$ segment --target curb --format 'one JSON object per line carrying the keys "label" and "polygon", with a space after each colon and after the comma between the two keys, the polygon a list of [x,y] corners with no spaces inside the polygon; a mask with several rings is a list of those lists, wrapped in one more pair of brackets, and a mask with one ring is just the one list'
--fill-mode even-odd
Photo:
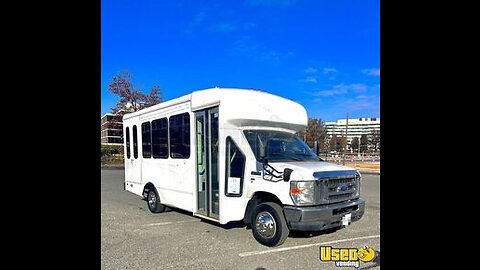
{"label": "curb", "polygon": [[380,171],[378,170],[360,170],[358,171],[362,174],[379,175],[380,175]]}
{"label": "curb", "polygon": [[124,169],[124,165],[101,165],[101,169],[107,169],[118,170],[122,169],[122,170]]}

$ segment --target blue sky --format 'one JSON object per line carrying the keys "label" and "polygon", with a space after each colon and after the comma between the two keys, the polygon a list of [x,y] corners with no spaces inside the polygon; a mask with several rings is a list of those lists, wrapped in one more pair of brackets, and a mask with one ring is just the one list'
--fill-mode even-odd
{"label": "blue sky", "polygon": [[107,90],[113,76],[127,69],[133,76],[133,85],[147,94],[155,84],[161,87],[165,101],[190,93],[195,90],[216,87],[256,88],[294,100],[306,107],[309,117],[322,118],[325,122],[345,118],[348,112],[351,118],[366,117],[379,117],[380,73],[380,16],[379,0],[275,0],[197,1],[137,0],[101,0],[101,114],[108,113],[119,99]]}

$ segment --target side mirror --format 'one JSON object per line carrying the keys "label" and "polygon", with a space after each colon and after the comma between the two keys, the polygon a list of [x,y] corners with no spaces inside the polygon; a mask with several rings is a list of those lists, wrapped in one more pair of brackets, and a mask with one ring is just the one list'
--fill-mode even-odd
{"label": "side mirror", "polygon": [[284,181],[288,181],[290,180],[290,176],[293,171],[292,169],[286,168],[285,167],[283,174],[283,179]]}

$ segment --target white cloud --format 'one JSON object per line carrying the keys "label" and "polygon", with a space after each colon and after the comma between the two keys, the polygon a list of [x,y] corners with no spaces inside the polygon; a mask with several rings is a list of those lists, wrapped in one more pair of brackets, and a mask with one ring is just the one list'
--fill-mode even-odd
{"label": "white cloud", "polygon": [[346,84],[343,83],[333,86],[333,88],[325,90],[321,90],[314,93],[312,94],[315,96],[321,96],[325,97],[339,95],[343,95],[347,93],[352,90],[356,92],[363,92],[367,90],[369,88],[364,84]]}
{"label": "white cloud", "polygon": [[206,12],[205,11],[201,11],[195,15],[193,22],[194,25],[198,24],[204,21],[204,20],[206,16]]}
{"label": "white cloud", "polygon": [[237,29],[237,28],[234,24],[226,22],[222,22],[220,23],[214,24],[209,27],[209,29],[211,32],[222,33],[231,32]]}
{"label": "white cloud", "polygon": [[343,88],[335,88],[328,90],[324,90],[320,91],[315,94],[317,96],[321,96],[325,97],[337,95],[346,94],[347,92],[347,90]]}
{"label": "white cloud", "polygon": [[317,83],[317,78],[314,76],[308,76],[304,79],[300,80],[302,82],[308,82],[306,83],[310,82],[313,83]]}
{"label": "white cloud", "polygon": [[252,22],[248,22],[244,24],[243,25],[243,29],[246,30],[252,29],[256,27],[256,24]]}
{"label": "white cloud", "polygon": [[309,67],[303,71],[306,73],[309,73],[314,74],[318,72],[318,69],[311,67]]}
{"label": "white cloud", "polygon": [[353,90],[358,91],[365,91],[367,90],[367,86],[364,84],[351,84],[347,86]]}
{"label": "white cloud", "polygon": [[230,51],[231,55],[235,55],[252,54],[258,50],[258,45],[254,44],[250,36],[243,36],[233,42],[233,45]]}
{"label": "white cloud", "polygon": [[323,68],[323,72],[324,74],[328,74],[338,72],[338,70],[334,68]]}
{"label": "white cloud", "polygon": [[353,111],[358,110],[370,109],[374,109],[377,107],[378,101],[378,97],[375,95],[358,95],[353,99],[349,99],[344,102],[347,107]]}
{"label": "white cloud", "polygon": [[380,69],[378,68],[372,68],[368,69],[362,69],[361,72],[367,75],[372,76],[380,76]]}
{"label": "white cloud", "polygon": [[347,102],[347,106],[351,108],[352,111],[358,110],[367,109],[373,108],[373,104],[370,102],[366,100],[354,100],[356,101]]}
{"label": "white cloud", "polygon": [[262,44],[254,42],[254,40],[249,36],[242,36],[233,42],[233,46],[227,52],[232,56],[236,56],[252,58],[259,61],[264,62],[269,62],[273,64],[279,64],[283,59],[295,57],[293,52],[285,53],[266,46]]}

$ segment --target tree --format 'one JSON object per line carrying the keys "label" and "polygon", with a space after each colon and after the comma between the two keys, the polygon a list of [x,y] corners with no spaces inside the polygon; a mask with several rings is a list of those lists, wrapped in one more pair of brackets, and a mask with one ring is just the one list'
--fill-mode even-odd
{"label": "tree", "polygon": [[123,153],[123,146],[113,145],[101,145],[101,156],[103,157],[107,157],[115,155],[119,155]]}
{"label": "tree", "polygon": [[161,95],[161,90],[159,86],[153,86],[151,91],[147,97],[146,99],[145,106],[145,107],[149,107],[160,103],[163,102],[163,99]]}
{"label": "tree", "polygon": [[380,130],[374,129],[373,129],[371,133],[370,133],[368,137],[369,139],[369,144],[370,144],[374,147],[374,151],[377,152],[377,148],[378,150],[380,146]]}
{"label": "tree", "polygon": [[335,151],[337,147],[337,139],[336,135],[332,135],[331,139],[330,137],[329,146],[329,150],[331,151]]}
{"label": "tree", "polygon": [[360,148],[361,152],[365,152],[368,148],[368,139],[366,134],[362,134],[360,140]]}
{"label": "tree", "polygon": [[300,131],[298,135],[302,138],[304,138],[306,143],[313,149],[316,151],[315,146],[315,142],[317,142],[320,152],[323,152],[327,148],[325,144],[326,130],[324,120],[323,122],[321,118],[309,118],[306,130],[302,131]]}
{"label": "tree", "polygon": [[142,109],[162,102],[161,91],[158,86],[154,86],[151,91],[150,94],[146,95],[135,89],[132,83],[132,75],[127,71],[125,71],[113,77],[112,81],[109,85],[109,91],[114,94],[120,97],[120,99],[116,105],[111,109],[114,114],[122,115],[126,113],[137,111]]}
{"label": "tree", "polygon": [[359,146],[359,139],[358,137],[354,137],[351,142],[351,148],[355,151],[357,151]]}
{"label": "tree", "polygon": [[346,136],[344,136],[342,135],[341,137],[337,138],[337,147],[336,147],[338,152],[343,152],[346,148],[347,144],[347,140]]}

